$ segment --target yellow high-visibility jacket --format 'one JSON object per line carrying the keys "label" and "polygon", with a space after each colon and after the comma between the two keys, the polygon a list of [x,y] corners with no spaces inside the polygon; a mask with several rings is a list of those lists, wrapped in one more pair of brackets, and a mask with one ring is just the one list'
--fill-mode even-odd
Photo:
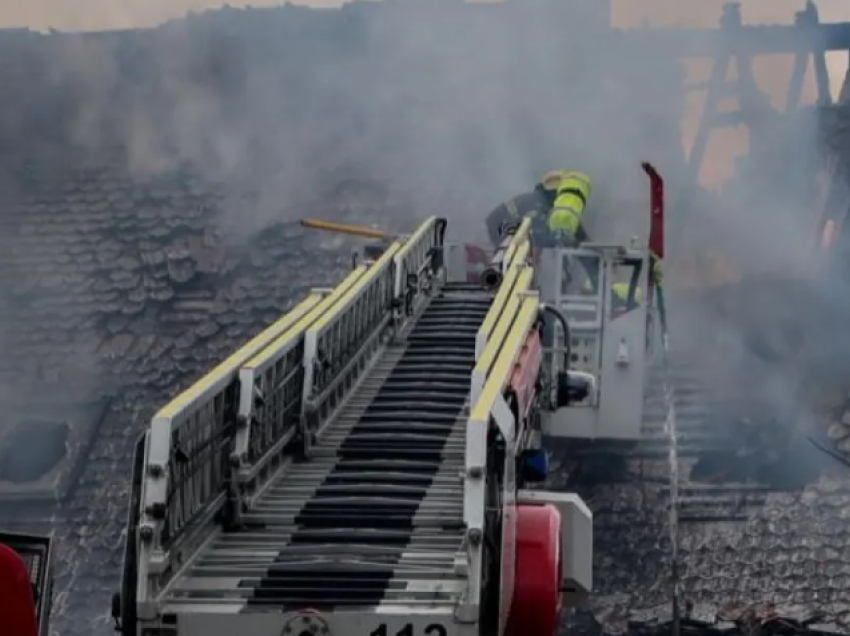
{"label": "yellow high-visibility jacket", "polygon": [[[628,302],[630,283],[616,283],[612,285],[612,299],[615,305],[626,305]],[[634,302],[635,304],[639,304],[642,299],[642,291],[639,286],[635,289]]]}
{"label": "yellow high-visibility jacket", "polygon": [[557,189],[555,200],[549,215],[548,223],[550,231],[554,233],[562,233],[574,238],[578,238],[584,211],[592,191],[590,178],[581,172],[569,171],[563,174]]}
{"label": "yellow high-visibility jacket", "polygon": [[650,256],[650,271],[653,282],[657,285],[661,285],[663,281],[663,269],[662,260],[653,253]]}

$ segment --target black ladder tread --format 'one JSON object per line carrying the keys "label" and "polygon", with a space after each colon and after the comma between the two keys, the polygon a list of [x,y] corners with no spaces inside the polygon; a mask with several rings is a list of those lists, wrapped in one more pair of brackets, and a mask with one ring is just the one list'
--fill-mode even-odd
{"label": "black ladder tread", "polygon": [[[463,439],[471,370],[475,367],[475,337],[492,303],[493,294],[483,294],[477,285],[445,285],[424,311],[406,337],[406,347],[354,424],[334,434],[332,424],[318,446],[329,469],[302,473],[296,468],[298,487],[309,493],[302,503],[286,489],[285,475],[280,487],[272,489],[257,514],[268,523],[267,532],[280,537],[283,544],[274,560],[259,578],[243,580],[249,594],[247,611],[257,607],[289,608],[375,606],[406,585],[392,582],[399,567],[421,571],[416,580],[439,576],[428,571],[438,565],[399,565],[408,551],[432,553],[444,576],[453,576],[453,554],[462,544],[462,455],[458,455]],[[311,558],[321,560],[306,573],[297,564]],[[446,457],[457,463],[456,480],[446,477],[451,474]],[[285,512],[273,513],[276,500],[286,501]],[[292,561],[285,571],[275,563]],[[447,553],[440,546],[452,546]],[[469,297],[459,295],[468,289]],[[307,485],[315,478],[315,487]]]}

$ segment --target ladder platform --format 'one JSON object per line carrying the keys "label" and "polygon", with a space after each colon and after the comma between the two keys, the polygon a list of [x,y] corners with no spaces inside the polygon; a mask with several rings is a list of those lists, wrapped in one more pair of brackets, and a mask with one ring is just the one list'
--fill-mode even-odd
{"label": "ladder platform", "polygon": [[492,293],[462,285],[460,295],[454,296],[451,284],[436,293],[400,346],[389,347],[393,356],[385,369],[378,364],[384,376],[367,378],[320,436],[308,461],[292,464],[261,492],[245,515],[246,528],[230,533],[219,532],[192,558],[184,572],[166,591],[165,606],[175,613],[221,612],[290,611],[311,608],[327,611],[373,611],[395,605],[421,608],[450,616],[466,581],[455,572],[455,556],[461,549],[464,535],[463,512],[463,477],[470,376],[475,363],[475,336],[492,303]]}

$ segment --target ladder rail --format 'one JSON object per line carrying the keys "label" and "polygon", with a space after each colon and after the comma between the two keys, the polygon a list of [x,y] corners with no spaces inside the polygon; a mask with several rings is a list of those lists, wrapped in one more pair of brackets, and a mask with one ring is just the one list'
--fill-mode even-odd
{"label": "ladder rail", "polygon": [[[275,611],[305,603],[331,611],[369,611],[376,604],[385,609],[396,606],[427,614],[439,610],[451,618],[456,602],[467,586],[456,570],[456,557],[463,540],[463,496],[462,477],[467,421],[463,414],[468,404],[469,379],[474,362],[475,335],[491,304],[493,294],[465,285],[444,284],[425,299],[403,341],[389,344],[374,369],[318,437],[312,457],[281,472],[245,514],[246,530],[218,536],[198,553],[160,599],[163,607],[191,613],[215,606]],[[457,365],[440,353],[446,346],[465,356],[465,365],[451,371],[454,390],[445,392],[439,400],[427,389],[434,375],[448,376],[437,369]],[[400,398],[406,409],[396,406]]]}
{"label": "ladder rail", "polygon": [[[121,598],[121,604],[133,603],[138,611],[125,613],[146,620],[158,615],[157,599],[175,576],[221,524],[238,526],[254,495],[278,474],[309,408],[304,399],[330,414],[336,404],[357,385],[357,378],[369,370],[369,364],[348,360],[360,347],[376,342],[375,333],[386,327],[396,307],[409,307],[412,300],[426,292],[440,262],[446,221],[432,216],[411,237],[398,240],[376,263],[363,264],[333,290],[315,290],[301,303],[158,412],[150,424],[144,447],[144,474],[140,488],[137,520],[127,531],[137,548],[127,552],[136,563],[123,566],[136,580],[134,599]],[[318,361],[318,351],[323,348],[332,349],[342,358],[329,375]],[[403,289],[404,298],[396,298],[395,289]],[[308,345],[315,345],[312,358]]]}
{"label": "ladder rail", "polygon": [[[479,396],[472,406],[467,426],[467,438],[465,452],[465,473],[463,502],[465,527],[464,556],[468,585],[458,610],[458,618],[463,621],[476,621],[482,599],[485,562],[484,547],[488,477],[489,436],[491,421],[495,423],[507,450],[505,462],[513,462],[518,437],[517,422],[504,394],[513,374],[529,335],[538,323],[539,298],[538,293],[520,289],[515,291],[520,300],[516,303],[508,303],[498,323],[508,326],[502,329],[497,326],[494,332],[502,335],[500,340],[492,339],[487,346],[499,352],[489,371]],[[507,478],[503,486],[505,493],[512,494],[516,489],[512,471],[505,471]],[[503,581],[502,585],[512,585],[512,581]],[[488,357],[486,349],[481,361]]]}

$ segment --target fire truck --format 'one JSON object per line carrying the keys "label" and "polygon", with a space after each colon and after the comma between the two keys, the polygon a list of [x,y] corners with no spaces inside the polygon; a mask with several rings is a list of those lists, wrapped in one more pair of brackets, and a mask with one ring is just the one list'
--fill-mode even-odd
{"label": "fire truck", "polygon": [[[649,274],[650,253],[663,258],[663,182],[648,164],[650,203],[643,230],[619,243],[586,242],[577,247],[537,249],[528,220],[509,230],[483,270],[470,275],[469,246],[447,242],[448,221],[432,216],[411,233],[373,248],[334,289],[314,289],[299,304],[158,411],[136,447],[121,586],[111,608],[120,631],[127,636],[400,636],[555,635],[562,609],[580,604],[592,590],[593,516],[577,494],[546,491],[547,449],[576,440],[632,444],[640,438],[646,369],[664,347],[661,291]],[[628,287],[627,302],[614,303],[613,285]]]}
{"label": "fire truck", "polygon": [[52,539],[48,536],[39,536],[8,532],[0,532],[0,622],[4,636],[48,636],[50,612],[52,603]]}

